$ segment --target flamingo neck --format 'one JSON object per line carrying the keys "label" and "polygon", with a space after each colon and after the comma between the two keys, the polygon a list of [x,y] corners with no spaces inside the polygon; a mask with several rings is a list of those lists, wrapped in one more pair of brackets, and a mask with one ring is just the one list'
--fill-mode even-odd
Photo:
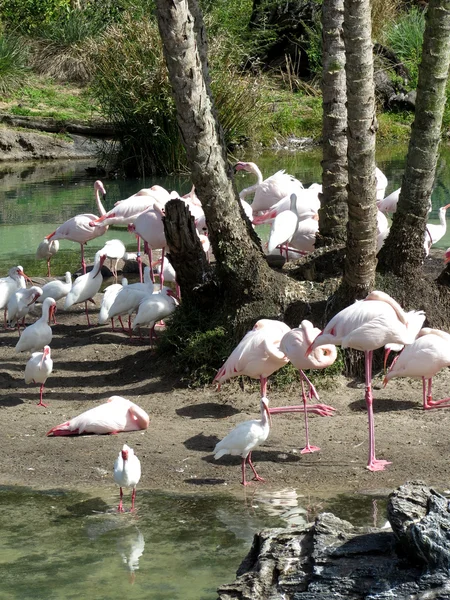
{"label": "flamingo neck", "polygon": [[103,205],[100,197],[100,193],[98,189],[96,189],[95,192],[97,208],[100,216],[104,216],[106,214],[106,210]]}

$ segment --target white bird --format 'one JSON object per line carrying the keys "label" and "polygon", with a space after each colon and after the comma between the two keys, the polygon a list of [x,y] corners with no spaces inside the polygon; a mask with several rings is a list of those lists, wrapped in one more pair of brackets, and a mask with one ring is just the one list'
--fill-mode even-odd
{"label": "white bird", "polygon": [[10,325],[14,325],[16,322],[20,333],[20,321],[22,321],[22,325],[23,327],[25,318],[33,304],[39,299],[42,294],[42,289],[38,286],[33,286],[29,288],[19,288],[10,298],[7,305],[7,316]]}
{"label": "white bird", "polygon": [[76,304],[84,302],[88,326],[90,326],[89,316],[87,306],[87,301],[90,301],[95,304],[95,302],[93,298],[100,289],[103,279],[101,272],[101,268],[106,258],[106,254],[101,254],[98,251],[95,256],[94,264],[92,270],[76,279],[66,297],[64,308],[66,310]]}
{"label": "white bird", "polygon": [[131,329],[135,329],[136,327],[147,326],[150,328],[149,333],[150,341],[153,338],[155,325],[157,321],[161,321],[171,315],[175,310],[179,304],[173,291],[169,288],[165,287],[160,292],[154,293],[144,298],[139,304],[136,315],[133,321]]}
{"label": "white bird", "polygon": [[257,175],[257,183],[241,191],[239,195],[241,199],[245,199],[249,195],[254,193],[254,197],[251,206],[254,214],[260,211],[267,210],[279,200],[294,193],[296,193],[304,187],[299,180],[281,170],[264,180],[261,171],[254,162],[238,162],[234,167],[236,171],[243,170]]}
{"label": "white bird", "polygon": [[424,245],[425,252],[426,256],[428,256],[432,245],[436,244],[446,233],[446,211],[450,206],[450,204],[447,204],[439,209],[439,224],[428,223],[426,227]]}
{"label": "white bird", "polygon": [[141,476],[141,466],[138,457],[134,454],[134,450],[125,444],[124,445],[114,464],[114,480],[120,487],[120,500],[118,508],[118,512],[124,512],[123,505],[123,487],[132,487],[132,502],[131,511],[135,510],[134,509],[136,493],[136,488]]}
{"label": "white bird", "polygon": [[147,413],[141,408],[129,400],[119,396],[111,396],[105,403],[88,410],[64,423],[58,425],[47,432],[47,436],[57,436],[80,435],[84,433],[103,434],[110,434],[125,431],[134,431],[147,429],[149,424],[149,418]]}
{"label": "white bird", "polygon": [[25,351],[36,352],[41,350],[46,345],[50,345],[52,338],[52,329],[49,324],[54,312],[56,309],[56,301],[52,298],[47,298],[42,305],[42,315],[36,322],[24,329],[15,347],[15,352],[17,353]]}
{"label": "white bird", "polygon": [[[86,274],[86,265],[84,257],[84,246],[87,242],[96,238],[106,233],[108,227],[104,225],[94,228],[90,224],[93,220],[97,219],[96,215],[89,213],[84,213],[71,218],[61,225],[53,232],[46,237],[47,240],[61,240],[63,239],[76,242],[80,244],[81,252],[81,259],[83,271]],[[99,214],[104,216],[105,210],[100,198],[100,193],[105,197],[106,193],[103,185],[101,181],[95,181],[94,186],[95,197]]]}
{"label": "white bird", "polygon": [[128,198],[116,203],[112,209],[104,213],[101,217],[92,219],[91,227],[95,228],[106,225],[127,225],[133,222],[138,215],[147,209],[152,208],[155,203],[163,204],[170,199],[169,193],[159,186],[154,186],[148,189],[143,189]]}
{"label": "white bird", "polygon": [[[100,251],[101,254],[106,254],[107,258],[109,258],[111,263],[111,270],[113,274],[115,279],[117,280],[117,267],[119,260],[123,258],[126,254],[126,248],[123,242],[119,239],[112,239],[108,240]],[[113,265],[113,260],[115,261],[114,266]]]}
{"label": "white bird", "polygon": [[58,252],[59,248],[59,241],[55,239],[51,240],[45,238],[39,245],[36,252],[36,259],[45,259],[47,262],[47,277],[51,277],[50,268],[50,262],[54,255]]}
{"label": "white bird", "polygon": [[400,193],[402,188],[398,188],[390,194],[381,200],[377,200],[377,204],[378,210],[384,213],[390,213],[392,214],[396,212]]}
{"label": "white bird", "polygon": [[44,386],[53,369],[53,361],[51,358],[51,353],[50,346],[45,345],[42,352],[36,352],[32,353],[31,357],[26,364],[24,378],[26,384],[33,383],[40,384],[40,398],[38,406],[48,407],[43,402],[43,394]]}
{"label": "white bird", "polygon": [[0,310],[4,308],[4,327],[7,328],[6,320],[7,304],[12,295],[19,289],[26,287],[25,279],[31,282],[31,279],[28,278],[23,271],[23,267],[19,265],[9,269],[8,276],[0,278]]}
{"label": "white bird", "polygon": [[384,197],[386,188],[388,184],[388,181],[386,177],[381,170],[377,167],[376,168],[375,172],[376,182],[376,196],[377,200],[382,200]]}
{"label": "white bird", "polygon": [[[116,297],[121,290],[124,286],[128,285],[128,281],[126,278],[122,278],[121,284],[117,283],[113,284],[105,288],[101,305],[98,320],[98,324],[101,325],[105,324],[110,318],[109,315],[109,311]],[[111,318],[112,329],[114,332],[114,320],[115,319]]]}
{"label": "white bird", "polygon": [[254,474],[253,480],[264,482],[263,478],[259,476],[251,460],[251,455],[252,451],[266,440],[269,434],[270,430],[271,421],[267,398],[262,396],[260,404],[261,419],[257,420],[250,420],[239,424],[224,438],[216,444],[213,453],[216,460],[223,456],[228,454],[242,457],[242,479],[241,483],[245,486],[251,483],[247,481],[245,475],[246,463],[249,464]]}
{"label": "white bird", "polygon": [[43,286],[42,291],[42,295],[37,299],[37,303],[41,303],[48,297],[50,297],[57,301],[63,298],[65,298],[70,291],[72,287],[72,277],[70,272],[66,272],[64,281],[60,280],[54,280],[47,283]]}
{"label": "white bird", "polygon": [[[130,317],[133,312],[136,312],[141,301],[152,294],[154,290],[154,285],[150,278],[150,269],[146,266],[144,270],[144,283],[140,283],[140,282],[123,286],[116,295],[108,311],[108,317],[111,319],[118,317],[124,329],[121,317],[127,315],[130,322]],[[131,329],[131,325],[129,321],[130,331]]]}
{"label": "white bird", "polygon": [[377,212],[377,248],[376,252],[378,253],[383,245],[385,240],[389,234],[390,229],[388,221],[384,213],[379,210]]}

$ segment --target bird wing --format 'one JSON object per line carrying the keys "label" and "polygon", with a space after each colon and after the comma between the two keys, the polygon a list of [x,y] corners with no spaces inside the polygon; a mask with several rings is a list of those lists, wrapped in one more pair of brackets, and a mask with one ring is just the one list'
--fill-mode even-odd
{"label": "bird wing", "polygon": [[296,214],[289,209],[278,214],[275,218],[272,224],[268,244],[268,252],[272,252],[277,246],[286,242],[290,241],[296,230],[298,222],[298,218]]}

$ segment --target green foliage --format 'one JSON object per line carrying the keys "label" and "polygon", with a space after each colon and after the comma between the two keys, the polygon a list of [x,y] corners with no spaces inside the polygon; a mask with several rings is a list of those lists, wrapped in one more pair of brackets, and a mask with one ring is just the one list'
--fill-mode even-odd
{"label": "green foliage", "polygon": [[0,95],[9,95],[22,84],[29,73],[29,69],[27,66],[27,53],[24,48],[23,44],[19,38],[0,33]]}
{"label": "green foliage", "polygon": [[418,70],[421,58],[424,28],[425,30],[425,15],[423,11],[413,6],[408,12],[403,13],[397,21],[389,22],[383,32],[383,37],[384,43],[390,47],[404,63],[410,72],[411,78],[410,84],[414,89],[417,85],[418,75]]}
{"label": "green foliage", "polygon": [[70,9],[70,0],[4,0],[0,5],[0,21],[4,23],[9,29],[13,29],[18,32],[29,34],[39,30],[43,25],[52,21],[61,13]]}

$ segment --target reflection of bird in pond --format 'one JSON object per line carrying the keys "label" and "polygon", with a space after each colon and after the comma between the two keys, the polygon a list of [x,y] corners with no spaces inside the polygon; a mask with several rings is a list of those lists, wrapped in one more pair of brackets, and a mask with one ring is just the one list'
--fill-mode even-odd
{"label": "reflection of bird in pond", "polygon": [[117,542],[117,547],[122,559],[123,563],[130,573],[130,582],[133,583],[135,578],[135,571],[139,569],[139,558],[143,555],[145,547],[145,542],[143,534],[136,528],[134,532],[122,537],[118,537]]}

